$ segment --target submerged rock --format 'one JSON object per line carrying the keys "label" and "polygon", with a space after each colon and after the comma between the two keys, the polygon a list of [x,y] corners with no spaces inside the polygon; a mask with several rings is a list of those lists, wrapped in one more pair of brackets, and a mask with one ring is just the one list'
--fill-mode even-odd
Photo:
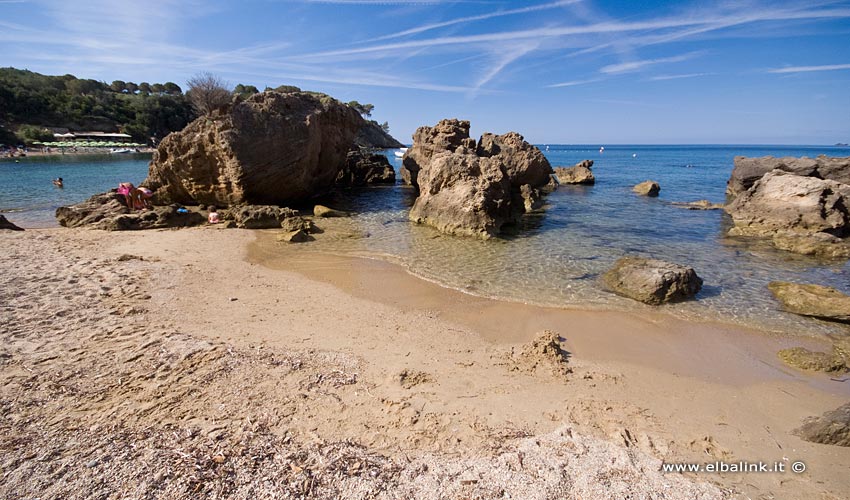
{"label": "submerged rock", "polygon": [[407,152],[404,159],[406,180],[418,188],[419,194],[410,212],[410,219],[415,222],[428,224],[447,234],[465,235],[489,238],[499,233],[503,224],[520,214],[540,207],[544,190],[551,180],[552,169],[542,152],[525,141],[519,133],[511,132],[501,135],[483,134],[477,145],[469,136],[469,121],[442,120],[435,127],[421,127],[414,136],[414,144]]}
{"label": "submerged rock", "polygon": [[701,200],[690,202],[672,202],[671,204],[678,207],[690,210],[719,210],[724,208],[725,204],[717,204],[713,203],[708,200]]}
{"label": "submerged rock", "polygon": [[341,186],[364,186],[370,184],[394,184],[396,179],[395,175],[395,171],[385,155],[358,150],[348,152],[344,166],[340,171],[336,180],[336,185]]}
{"label": "submerged rock", "polygon": [[125,204],[124,197],[114,190],[109,192],[95,195],[86,201],[75,205],[59,207],[56,211],[56,216],[59,224],[65,227],[83,227],[88,226],[92,228],[112,231],[123,230],[135,230],[193,226],[203,224],[206,219],[200,214],[185,209],[175,204],[164,206],[155,206],[152,210],[138,211],[130,211]]}
{"label": "submerged rock", "polygon": [[792,313],[840,322],[850,322],[850,297],[834,288],[812,284],[800,284],[777,281],[773,281],[767,286],[773,295],[781,302],[785,310]]}
{"label": "submerged rock", "polygon": [[593,164],[593,160],[585,160],[572,167],[558,167],[553,170],[560,184],[578,184],[591,185],[595,183],[595,178],[591,170]]}
{"label": "submerged rock", "polygon": [[7,220],[4,215],[0,214],[0,229],[19,231],[24,231],[24,229]]}
{"label": "submerged rock", "polygon": [[651,305],[659,305],[665,303],[686,300],[694,297],[701,289],[703,281],[692,268],[660,260],[631,257],[625,257],[618,260],[611,269],[602,276],[602,280],[607,287],[616,293]]}
{"label": "submerged rock", "polygon": [[640,195],[652,197],[658,197],[660,190],[660,184],[654,181],[648,180],[634,186],[632,190],[636,193]]}
{"label": "submerged rock", "polygon": [[834,181],[796,175],[774,169],[755,182],[748,191],[737,196],[726,208],[735,225],[728,233],[732,236],[751,236],[771,238],[779,248],[808,254],[842,256],[850,252],[845,244],[850,233],[850,185]]}
{"label": "submerged rock", "polygon": [[264,229],[279,228],[288,218],[297,218],[297,212],[291,209],[268,205],[240,205],[222,211],[221,216],[222,220],[229,221],[234,221],[237,228],[252,229]]}
{"label": "submerged rock", "polygon": [[172,133],[161,142],[150,165],[146,185],[156,190],[156,202],[228,206],[236,204],[271,204],[284,205],[309,199],[330,189],[363,122],[357,111],[330,97],[299,92],[287,93],[266,91],[234,103],[228,112],[199,118],[179,132]]}
{"label": "submerged rock", "polygon": [[829,411],[818,417],[811,417],[805,420],[803,425],[792,432],[805,440],[811,442],[830,445],[845,446],[850,446],[850,403],[847,403],[834,410]]}
{"label": "submerged rock", "polygon": [[771,157],[753,158],[739,156],[734,158],[734,167],[727,185],[727,194],[734,197],[747,191],[753,184],[767,173],[775,169],[801,176],[832,180],[846,184],[850,184],[850,157],[844,158],[834,158],[821,155],[814,159],[805,157],[799,158],[790,157],[778,158]]}

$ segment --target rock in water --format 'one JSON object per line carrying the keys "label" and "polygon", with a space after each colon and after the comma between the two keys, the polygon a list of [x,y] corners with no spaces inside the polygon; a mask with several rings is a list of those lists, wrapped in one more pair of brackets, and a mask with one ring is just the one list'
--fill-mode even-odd
{"label": "rock in water", "polygon": [[727,185],[727,194],[733,197],[745,192],[759,179],[769,172],[776,169],[801,176],[832,180],[846,184],[850,184],[850,157],[844,158],[833,158],[822,155],[813,160],[807,157],[797,158],[790,157],[778,158],[771,157],[751,158],[740,156],[734,158],[734,167]]}
{"label": "rock in water", "polygon": [[767,287],[782,304],[785,310],[797,314],[816,317],[829,320],[845,322],[850,322],[850,297],[833,288],[814,284],[800,284],[777,281],[773,281]]}
{"label": "rock in water", "polygon": [[559,184],[578,184],[591,185],[595,183],[595,178],[591,170],[593,164],[593,160],[585,160],[572,167],[558,167],[554,169]]}
{"label": "rock in water", "polygon": [[363,120],[355,110],[328,96],[303,93],[281,93],[267,90],[235,103],[227,113],[199,118],[179,132],[172,133],[161,142],[149,167],[149,175],[145,185],[156,191],[156,203],[210,204],[228,206],[236,204],[267,204],[284,205],[305,200],[331,189]]}
{"label": "rock in water", "polygon": [[394,184],[396,179],[395,175],[395,171],[386,156],[376,153],[365,152],[360,150],[348,151],[345,164],[338,174],[336,181],[336,185],[341,186],[364,186],[370,184]]}
{"label": "rock in water", "polygon": [[413,144],[406,152],[403,158],[403,166],[400,172],[403,182],[409,185],[418,186],[417,180],[420,169],[429,163],[435,154],[448,151],[452,152],[462,147],[468,150],[474,150],[476,146],[474,140],[469,137],[470,122],[453,119],[446,119],[441,121],[433,127],[424,126],[417,129],[413,136]]}
{"label": "rock in water", "polygon": [[645,196],[653,197],[657,197],[660,191],[660,184],[654,181],[648,180],[633,186],[633,191],[638,194]]}
{"label": "rock in water", "polygon": [[778,241],[778,247],[810,254],[822,254],[840,256],[846,253],[842,248],[850,235],[850,185],[834,181],[796,175],[779,170],[772,170],[754,183],[749,190],[736,197],[726,208],[735,225],[728,233],[733,236],[747,236],[768,237]]}
{"label": "rock in water", "polygon": [[277,241],[282,242],[297,243],[310,241],[313,238],[302,229],[298,229],[293,231],[286,231],[278,235],[276,239]]}
{"label": "rock in water", "polygon": [[325,218],[336,217],[347,217],[349,214],[345,212],[337,210],[332,209],[328,207],[321,205],[315,205],[313,212],[315,217]]}
{"label": "rock in water", "polygon": [[24,229],[14,224],[6,219],[7,218],[0,213],[0,229],[19,231],[23,231]]}
{"label": "rock in water", "polygon": [[499,233],[503,224],[517,215],[540,207],[544,187],[551,181],[552,169],[542,152],[525,141],[521,135],[513,132],[501,135],[483,134],[477,145],[469,136],[469,121],[442,120],[433,127],[421,127],[414,135],[414,145],[405,153],[403,178],[418,188],[419,194],[410,213],[410,220],[430,225],[445,233],[489,238]]}
{"label": "rock in water", "polygon": [[724,204],[717,204],[713,203],[708,200],[703,199],[691,202],[672,202],[671,204],[674,206],[691,210],[718,210],[724,208]]}
{"label": "rock in water", "polygon": [[832,445],[843,446],[850,446],[850,402],[836,409],[825,413],[820,417],[811,417],[806,420],[800,428],[794,430],[794,434],[809,442]]}
{"label": "rock in water", "polygon": [[654,259],[625,257],[618,260],[610,270],[603,275],[602,279],[606,286],[616,293],[652,305],[659,305],[665,303],[686,300],[695,296],[701,289],[703,281],[692,268]]}

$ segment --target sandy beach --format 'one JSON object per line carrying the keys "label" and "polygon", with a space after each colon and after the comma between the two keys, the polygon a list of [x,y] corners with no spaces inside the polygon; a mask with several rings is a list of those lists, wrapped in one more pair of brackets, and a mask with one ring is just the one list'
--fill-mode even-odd
{"label": "sandy beach", "polygon": [[[5,498],[740,498],[841,499],[850,488],[850,448],[808,443],[790,433],[804,418],[833,409],[849,400],[850,384],[784,367],[774,353],[786,346],[825,347],[816,338],[779,336],[721,324],[686,322],[667,315],[539,308],[470,296],[417,279],[390,263],[302,252],[290,255],[269,233],[205,228],[112,233],[86,230],[46,229],[1,234],[0,318],[3,433],[0,493]],[[711,463],[717,461],[806,462],[805,473],[664,473],[662,463]]]}

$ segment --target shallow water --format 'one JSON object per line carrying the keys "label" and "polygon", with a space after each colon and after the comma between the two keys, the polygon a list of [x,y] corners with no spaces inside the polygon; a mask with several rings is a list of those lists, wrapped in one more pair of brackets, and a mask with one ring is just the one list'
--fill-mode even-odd
{"label": "shallow water", "polygon": [[[285,251],[317,251],[385,259],[404,265],[413,274],[449,287],[479,295],[549,306],[637,310],[649,307],[601,290],[597,278],[618,258],[625,255],[655,257],[693,266],[706,282],[696,301],[663,307],[680,316],[697,319],[719,320],[799,334],[850,333],[848,328],[781,312],[765,285],[774,279],[830,285],[850,294],[850,263],[826,262],[773,249],[768,245],[723,237],[731,221],[722,211],[692,211],[674,207],[670,202],[704,199],[722,203],[734,155],[759,156],[849,156],[850,150],[828,147],[742,146],[607,146],[601,155],[598,146],[550,146],[546,153],[553,165],[572,165],[584,159],[594,159],[595,186],[565,186],[548,196],[543,212],[528,215],[504,238],[482,241],[470,238],[444,236],[433,229],[408,223],[407,214],[415,196],[411,188],[396,186],[343,190],[322,202],[357,214],[351,218],[322,220],[319,226],[340,229],[348,235],[332,230],[308,244],[287,246]],[[137,183],[146,178],[149,155],[128,156],[76,156],[22,159],[20,163],[0,159],[0,212],[23,227],[55,227],[54,210],[59,206],[78,202],[127,180]],[[660,182],[662,189],[659,198],[640,197],[631,193],[631,186],[648,178]],[[55,177],[65,178],[65,189],[56,189],[50,182]],[[402,163],[390,151],[386,154],[398,169]]]}
{"label": "shallow water", "polygon": [[[58,226],[54,215],[57,207],[84,201],[94,194],[104,192],[122,182],[132,182],[137,184],[146,178],[151,154],[91,155],[68,155],[19,158],[17,162],[12,159],[0,159],[0,213],[4,213],[9,220],[25,228]],[[62,176],[65,188],[56,188],[51,181]]]}
{"label": "shallow water", "polygon": [[[704,199],[720,203],[725,202],[725,185],[731,171],[734,156],[814,156],[821,154],[848,156],[848,150],[825,147],[716,146],[610,146],[600,155],[598,146],[550,146],[546,153],[553,165],[572,165],[584,159],[594,159],[595,186],[564,186],[549,196],[543,212],[529,215],[506,237],[487,241],[445,236],[430,228],[407,223],[407,212],[415,197],[411,189],[400,186],[349,190],[338,194],[327,202],[359,214],[350,219],[319,222],[357,234],[368,233],[369,237],[318,238],[316,242],[298,247],[298,251],[318,250],[341,254],[383,258],[398,262],[420,277],[474,294],[548,306],[637,309],[650,307],[603,291],[597,280],[619,256],[634,255],[664,259],[693,266],[706,283],[697,301],[665,306],[670,311],[687,318],[725,321],[792,333],[813,334],[850,331],[845,327],[783,313],[765,286],[774,279],[830,285],[850,294],[850,263],[827,262],[776,250],[766,244],[731,239],[723,236],[732,223],[722,210],[694,211],[673,206],[670,202]],[[631,186],[647,179],[657,180],[662,188],[659,198],[646,198],[631,193]],[[389,152],[388,156],[398,169],[402,163]]]}

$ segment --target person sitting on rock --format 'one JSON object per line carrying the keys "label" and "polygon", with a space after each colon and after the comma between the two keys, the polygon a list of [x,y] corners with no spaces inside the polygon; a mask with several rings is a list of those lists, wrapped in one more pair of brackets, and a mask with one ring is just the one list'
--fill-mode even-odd
{"label": "person sitting on rock", "polygon": [[151,204],[149,200],[153,195],[153,191],[145,187],[140,187],[131,192],[131,197],[133,201],[133,208],[141,210],[144,209],[151,209]]}
{"label": "person sitting on rock", "polygon": [[221,222],[215,206],[211,205],[208,208],[209,215],[208,216],[208,222],[211,224],[215,224]]}
{"label": "person sitting on rock", "polygon": [[127,182],[123,182],[118,185],[117,193],[123,195],[125,198],[125,203],[128,208],[133,209],[133,200],[131,194],[136,188],[132,183]]}

